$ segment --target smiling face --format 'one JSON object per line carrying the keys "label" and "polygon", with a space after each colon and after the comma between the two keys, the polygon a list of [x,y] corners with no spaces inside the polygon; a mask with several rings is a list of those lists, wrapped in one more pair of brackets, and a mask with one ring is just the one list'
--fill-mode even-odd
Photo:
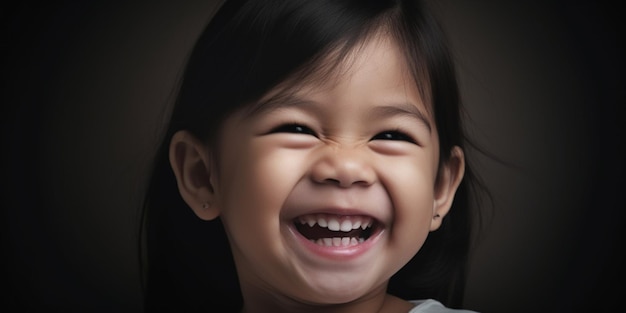
{"label": "smiling face", "polygon": [[[450,205],[463,170],[462,152],[452,153],[457,165],[439,170],[439,149],[437,132],[430,109],[422,100],[398,46],[384,36],[378,36],[353,53],[343,72],[324,82],[311,82],[278,97],[271,93],[264,99],[267,103],[253,112],[239,111],[224,122],[214,160],[205,155],[199,158],[209,165],[210,188],[191,197],[181,190],[183,196],[201,218],[214,218],[202,210],[199,198],[209,198],[214,212],[220,216],[228,234],[245,298],[247,293],[259,292],[296,302],[314,304],[336,304],[384,293],[388,279],[418,252],[429,232],[437,228]],[[181,187],[181,173],[175,169]]]}

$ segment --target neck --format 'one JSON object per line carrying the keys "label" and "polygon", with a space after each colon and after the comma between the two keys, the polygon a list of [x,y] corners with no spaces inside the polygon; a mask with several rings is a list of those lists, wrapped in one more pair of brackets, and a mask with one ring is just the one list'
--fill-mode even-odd
{"label": "neck", "polygon": [[338,304],[323,304],[309,303],[290,298],[283,295],[278,295],[270,290],[248,285],[242,287],[244,303],[241,313],[262,313],[266,312],[285,313],[299,312],[300,313],[383,313],[400,312],[407,313],[413,306],[411,303],[386,293],[384,286],[366,296],[350,302]]}

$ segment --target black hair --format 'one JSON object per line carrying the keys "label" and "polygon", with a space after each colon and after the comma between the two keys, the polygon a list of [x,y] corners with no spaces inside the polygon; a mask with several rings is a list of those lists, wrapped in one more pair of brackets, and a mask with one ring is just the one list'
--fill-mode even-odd
{"label": "black hair", "polygon": [[[209,221],[200,220],[181,198],[168,158],[170,140],[175,132],[185,129],[210,145],[215,144],[223,120],[239,109],[257,103],[264,94],[289,78],[296,77],[304,79],[324,65],[322,61],[330,52],[339,51],[336,61],[340,63],[342,55],[384,27],[403,51],[422,96],[429,100],[440,140],[440,162],[447,161],[453,146],[464,148],[469,141],[464,134],[461,104],[453,62],[446,43],[446,36],[436,20],[419,1],[387,0],[231,0],[224,3],[199,37],[188,59],[171,116],[155,158],[143,206],[141,249],[145,288],[145,311],[190,311],[223,307],[227,312],[241,309],[242,300],[234,264],[223,226],[219,218]],[[472,170],[470,162],[466,162],[466,171],[449,214],[445,218],[440,229],[430,234],[422,248],[411,261],[392,277],[388,289],[390,293],[405,299],[434,298],[451,307],[461,307],[474,222],[480,206],[472,206],[472,192],[482,187]]]}

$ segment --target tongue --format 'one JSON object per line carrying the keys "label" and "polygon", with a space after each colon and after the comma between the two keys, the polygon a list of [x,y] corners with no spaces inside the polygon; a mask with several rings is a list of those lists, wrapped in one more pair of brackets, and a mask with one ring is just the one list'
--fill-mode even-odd
{"label": "tongue", "polygon": [[332,231],[320,226],[316,224],[312,227],[307,224],[301,225],[303,224],[296,223],[296,227],[301,234],[308,239],[316,240],[322,238],[345,237],[357,237],[355,238],[363,237],[362,234],[363,232],[361,228],[354,229],[348,232],[336,231]]}

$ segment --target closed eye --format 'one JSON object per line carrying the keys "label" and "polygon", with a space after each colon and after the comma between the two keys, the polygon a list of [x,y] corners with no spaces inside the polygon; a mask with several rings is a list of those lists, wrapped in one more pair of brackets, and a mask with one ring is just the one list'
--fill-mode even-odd
{"label": "closed eye", "polygon": [[316,133],[310,128],[306,126],[299,124],[295,123],[291,123],[289,124],[284,124],[272,129],[271,133],[287,133],[302,134],[315,136],[317,137]]}
{"label": "closed eye", "polygon": [[417,144],[417,143],[412,137],[401,131],[395,130],[393,131],[386,131],[379,133],[372,138],[372,140],[383,140],[400,141],[404,141],[412,143]]}

